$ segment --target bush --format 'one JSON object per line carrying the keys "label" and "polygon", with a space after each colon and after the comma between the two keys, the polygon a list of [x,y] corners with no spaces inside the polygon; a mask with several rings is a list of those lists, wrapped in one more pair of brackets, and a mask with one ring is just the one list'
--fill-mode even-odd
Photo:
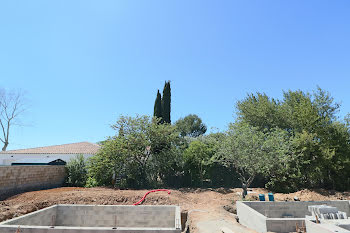
{"label": "bush", "polygon": [[67,163],[66,168],[67,175],[66,180],[66,185],[71,186],[79,187],[83,187],[86,185],[87,179],[87,172],[86,163],[84,158],[83,155],[78,155],[74,158],[73,158]]}
{"label": "bush", "polygon": [[98,184],[96,180],[97,179],[91,178],[93,177],[88,177],[85,185],[86,188],[89,188],[98,186]]}

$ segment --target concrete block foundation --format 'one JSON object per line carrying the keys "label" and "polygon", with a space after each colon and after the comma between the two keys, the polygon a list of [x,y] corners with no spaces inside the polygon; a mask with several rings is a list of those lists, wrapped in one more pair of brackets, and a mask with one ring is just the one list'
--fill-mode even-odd
{"label": "concrete block foundation", "polygon": [[163,232],[170,233],[181,233],[181,224],[180,207],[176,206],[128,206],[122,205],[118,206],[108,205],[55,205],[17,218],[6,221],[0,224],[0,233],[14,233],[19,227],[21,233],[90,233],[94,232],[103,233],[108,232],[139,233],[143,232],[150,233],[159,233]]}
{"label": "concrete block foundation", "polygon": [[321,201],[299,202],[265,202],[255,201],[249,202],[241,201],[237,201],[237,214],[239,218],[239,222],[244,225],[259,232],[277,232],[284,233],[296,231],[296,225],[300,226],[305,225],[305,216],[311,214],[308,210],[308,206],[317,205],[326,205],[336,207],[340,211],[345,212],[349,217],[350,211],[350,205],[349,201]]}
{"label": "concrete block foundation", "polygon": [[306,225],[306,229],[308,233],[350,233],[350,222],[347,218],[347,220],[337,221],[325,221],[321,220],[320,223],[317,223],[308,219],[305,220]]}

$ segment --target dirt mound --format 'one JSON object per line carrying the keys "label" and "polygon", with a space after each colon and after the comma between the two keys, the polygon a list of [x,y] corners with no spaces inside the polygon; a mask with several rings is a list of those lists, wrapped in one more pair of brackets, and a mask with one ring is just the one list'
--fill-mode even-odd
{"label": "dirt mound", "polygon": [[[109,205],[131,205],[141,199],[148,190],[119,190],[107,188],[86,188],[65,187],[39,191],[28,192],[13,196],[3,201],[0,201],[0,222],[15,217],[22,215],[56,204],[86,204]],[[223,207],[228,205],[230,213],[235,212],[235,201],[241,200],[241,189],[187,189],[172,190],[170,195],[166,192],[158,192],[149,194],[142,204],[149,205],[180,205],[182,210],[187,211],[192,215],[191,221],[195,222],[199,219],[208,218],[214,216],[223,211],[229,214]],[[320,190],[302,190],[294,193],[286,194],[275,193],[275,201],[293,201],[293,197],[298,197],[301,201],[324,200],[339,200],[350,199],[350,192],[339,192]],[[260,193],[268,194],[268,191],[264,189],[251,189],[247,197],[248,200],[257,200]]]}

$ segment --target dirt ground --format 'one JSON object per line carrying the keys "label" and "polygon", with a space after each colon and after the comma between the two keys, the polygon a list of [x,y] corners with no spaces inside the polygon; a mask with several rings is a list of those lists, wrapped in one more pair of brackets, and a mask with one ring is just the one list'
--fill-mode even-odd
{"label": "dirt ground", "polygon": [[[86,188],[64,187],[60,188],[38,191],[28,192],[17,195],[0,202],[0,222],[15,217],[22,215],[56,204],[88,204],[111,205],[130,205],[139,201],[148,190],[119,190],[107,188]],[[172,190],[170,195],[166,192],[150,193],[142,204],[147,205],[177,205],[181,206],[181,210],[189,212],[191,233],[197,232],[196,223],[205,220],[209,220],[213,217],[218,215],[229,218],[234,219],[235,207],[235,201],[241,200],[241,189],[226,189],[221,188],[217,189],[184,189]],[[324,200],[339,200],[350,199],[350,192],[337,192],[321,190],[304,190],[293,193],[287,194],[282,194],[278,193],[274,194],[276,201],[293,201],[293,197],[298,197],[301,201]],[[247,198],[249,200],[258,200],[258,193],[269,193],[264,189],[251,189]],[[234,214],[228,212],[227,210]]]}

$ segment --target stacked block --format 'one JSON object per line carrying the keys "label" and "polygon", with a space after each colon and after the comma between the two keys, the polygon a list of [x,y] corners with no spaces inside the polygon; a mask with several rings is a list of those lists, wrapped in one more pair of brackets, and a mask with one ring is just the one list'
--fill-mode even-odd
{"label": "stacked block", "polygon": [[48,188],[60,187],[63,183],[65,178],[65,166],[60,166],[34,165],[32,166],[0,166],[0,200],[17,193]]}

